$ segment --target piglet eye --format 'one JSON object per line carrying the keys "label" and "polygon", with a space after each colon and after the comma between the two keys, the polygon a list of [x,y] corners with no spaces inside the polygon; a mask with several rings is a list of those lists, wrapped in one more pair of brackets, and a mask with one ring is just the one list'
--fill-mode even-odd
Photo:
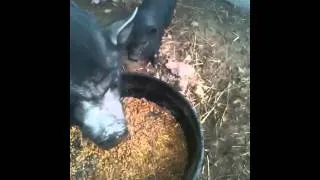
{"label": "piglet eye", "polygon": [[153,34],[157,32],[157,29],[155,28],[151,28],[149,31],[150,34]]}

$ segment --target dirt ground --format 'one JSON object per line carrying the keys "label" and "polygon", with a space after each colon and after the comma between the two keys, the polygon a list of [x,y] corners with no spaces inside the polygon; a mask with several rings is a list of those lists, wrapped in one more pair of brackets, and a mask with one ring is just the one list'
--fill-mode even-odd
{"label": "dirt ground", "polygon": [[[250,179],[250,15],[242,13],[231,5],[220,0],[178,0],[175,16],[163,39],[160,51],[159,63],[156,68],[128,62],[124,57],[124,71],[137,71],[155,76],[172,85],[187,97],[197,110],[200,116],[205,136],[205,158],[201,179],[220,180],[245,180]],[[115,3],[109,2],[102,5],[91,5],[89,0],[76,0],[79,5],[95,13],[98,17],[100,22],[105,25],[116,19],[125,15],[135,5],[134,0],[114,0]]]}

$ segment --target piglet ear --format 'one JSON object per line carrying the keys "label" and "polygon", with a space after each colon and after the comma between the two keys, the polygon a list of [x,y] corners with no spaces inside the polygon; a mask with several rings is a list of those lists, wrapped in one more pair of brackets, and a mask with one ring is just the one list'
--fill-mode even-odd
{"label": "piglet ear", "polygon": [[126,43],[131,33],[133,25],[133,21],[138,11],[138,7],[136,7],[132,14],[128,18],[124,20],[120,20],[113,23],[108,27],[104,33],[104,36],[108,36],[105,38],[107,38],[111,41],[114,46],[117,46],[122,45]]}

